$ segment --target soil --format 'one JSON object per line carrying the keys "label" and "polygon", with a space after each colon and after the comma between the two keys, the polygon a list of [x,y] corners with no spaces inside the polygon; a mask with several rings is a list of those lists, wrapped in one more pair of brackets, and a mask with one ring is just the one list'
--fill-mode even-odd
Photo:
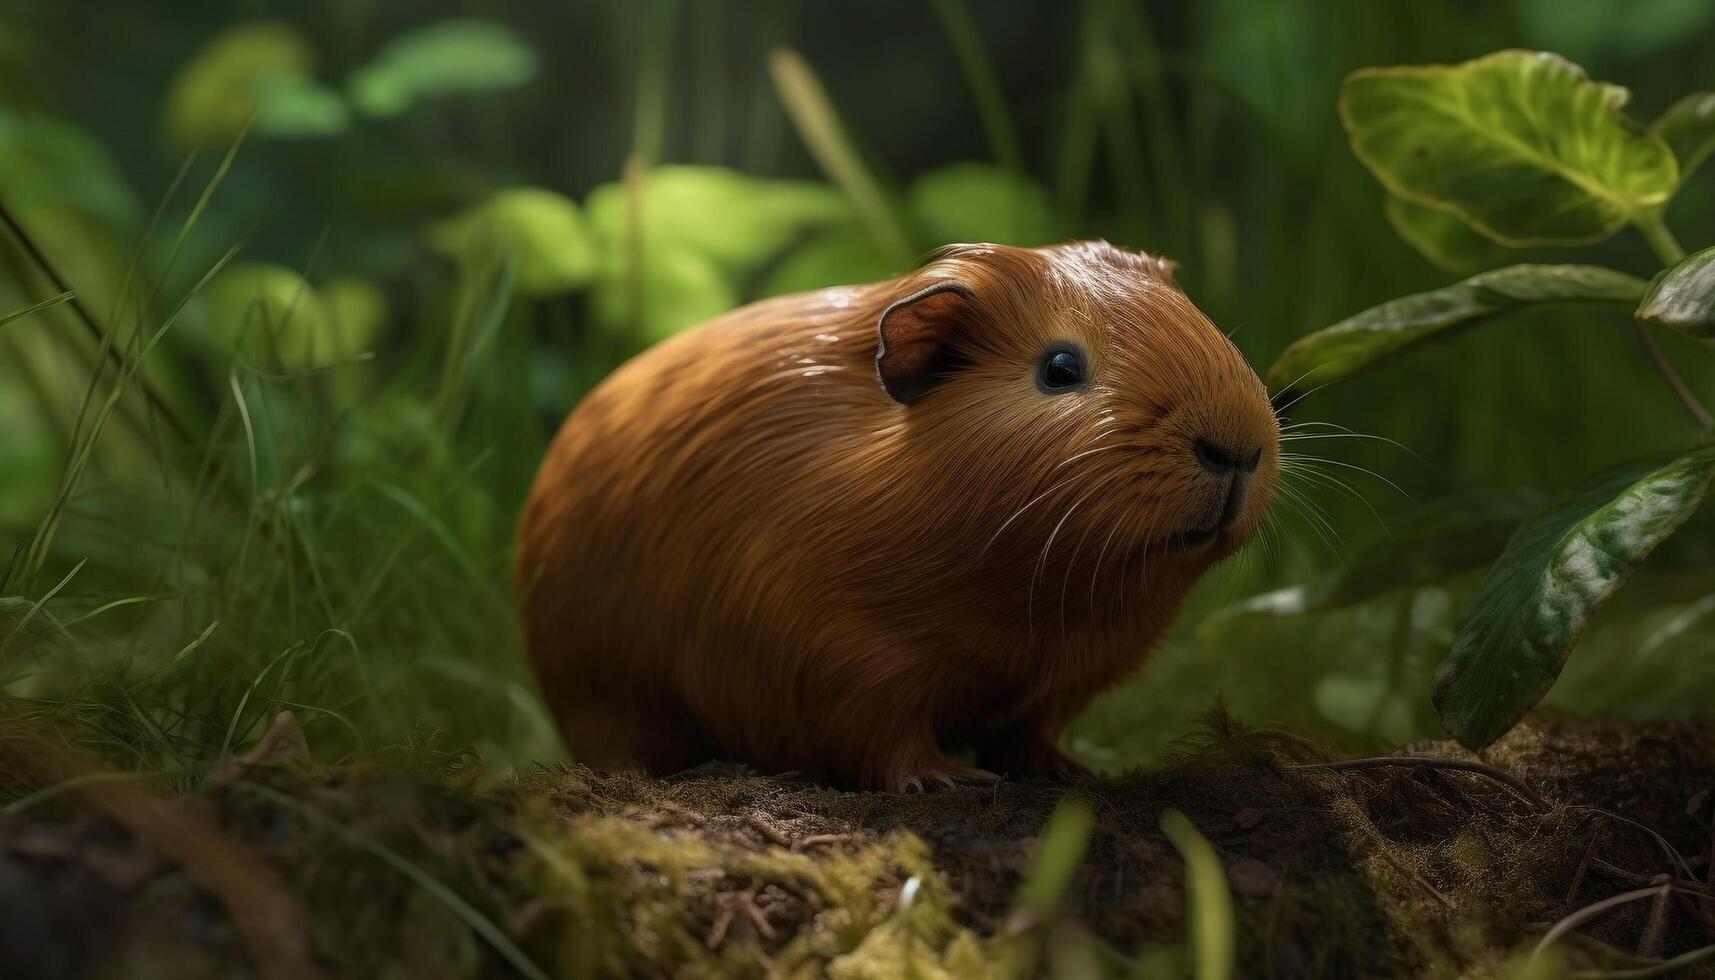
{"label": "soil", "polygon": [[[17,800],[0,819],[0,977],[169,976],[898,976],[1105,975],[1133,963],[1142,975],[1174,975],[1185,967],[1186,865],[1159,828],[1164,811],[1180,810],[1215,848],[1230,887],[1240,977],[1557,976],[1567,971],[1638,969],[1715,944],[1715,889],[1710,888],[1715,731],[1682,725],[1522,727],[1478,757],[1447,743],[1418,744],[1382,761],[1333,761],[1321,748],[1284,733],[1243,729],[1218,716],[1169,765],[1148,774],[1075,783],[1016,781],[909,796],[846,792],[716,764],[661,780],[561,766],[496,777],[471,758],[417,747],[390,759],[331,767],[310,764],[288,723],[245,756],[178,794],[101,771],[67,750],[16,750],[0,774],[0,797]],[[1046,823],[1069,794],[1087,802],[1095,818],[1082,859],[1052,914],[1019,901]],[[1711,976],[1715,960],[1702,960],[1675,976]],[[1516,973],[1553,928],[1548,954]],[[1596,903],[1636,892],[1636,897],[1602,910]]]}

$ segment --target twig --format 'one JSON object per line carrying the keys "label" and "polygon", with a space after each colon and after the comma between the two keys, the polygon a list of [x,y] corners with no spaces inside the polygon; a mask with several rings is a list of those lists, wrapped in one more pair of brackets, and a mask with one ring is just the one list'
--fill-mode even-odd
{"label": "twig", "polygon": [[1322,763],[1293,764],[1286,767],[1289,771],[1318,770],[1356,770],[1401,767],[1459,771],[1484,776],[1504,785],[1539,809],[1551,809],[1550,803],[1516,777],[1480,763],[1429,757],[1396,757],[1365,758]]}
{"label": "twig", "polygon": [[1638,900],[1668,893],[1672,887],[1670,882],[1619,894],[1588,905],[1568,915],[1555,924],[1537,945],[1532,955],[1533,959],[1539,956],[1552,944],[1585,922],[1610,909]]}

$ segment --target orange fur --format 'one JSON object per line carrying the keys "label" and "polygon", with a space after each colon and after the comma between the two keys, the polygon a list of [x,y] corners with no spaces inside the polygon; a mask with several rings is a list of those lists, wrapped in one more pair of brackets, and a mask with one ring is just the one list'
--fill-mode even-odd
{"label": "orange fur", "polygon": [[[1278,429],[1263,386],[1237,350],[1172,283],[1170,263],[1094,241],[1029,250],[987,245],[944,248],[921,269],[895,280],[771,299],[741,308],[652,348],[611,374],[566,420],[543,463],[522,517],[515,577],[524,596],[521,628],[543,691],[576,757],[597,766],[640,765],[660,773],[721,756],[878,789],[984,773],[948,758],[949,751],[974,748],[979,764],[1012,771],[1074,767],[1053,745],[1060,728],[1094,696],[1137,667],[1170,624],[1195,579],[1251,536],[1268,504],[1278,472]],[[940,283],[958,284],[961,310],[941,299],[894,332],[916,343],[919,330],[945,329],[962,365],[911,405],[893,401],[877,380],[878,319],[893,302]],[[1199,465],[1190,447],[1196,437],[1262,454],[1232,525],[1205,544],[1174,544],[1173,535],[1209,526],[1226,496],[1226,482]],[[1071,340],[1088,354],[1089,388],[1047,396],[1034,385],[1036,363],[1049,343]]]}

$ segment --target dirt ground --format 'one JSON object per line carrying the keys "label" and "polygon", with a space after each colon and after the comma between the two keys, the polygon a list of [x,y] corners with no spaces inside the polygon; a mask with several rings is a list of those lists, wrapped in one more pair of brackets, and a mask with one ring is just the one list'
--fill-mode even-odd
{"label": "dirt ground", "polygon": [[[75,754],[12,748],[0,785],[13,803],[0,814],[0,977],[411,976],[997,976],[1024,971],[1100,977],[1141,959],[1140,975],[1174,975],[1186,935],[1185,865],[1158,827],[1164,809],[1180,809],[1215,847],[1233,895],[1239,974],[1248,977],[1506,976],[1554,928],[1540,976],[1647,969],[1715,942],[1715,899],[1710,867],[1715,731],[1687,726],[1520,728],[1478,758],[1449,743],[1423,743],[1387,759],[1333,761],[1312,743],[1214,718],[1171,765],[1146,775],[1076,784],[1013,781],[915,796],[851,793],[716,765],[661,780],[559,767],[497,777],[469,758],[418,746],[383,760],[330,767],[310,764],[289,725],[185,793],[91,768]],[[1067,793],[1082,796],[1095,814],[1087,848],[1055,916],[1029,915],[1015,900],[1049,815]],[[1702,960],[1673,975],[1710,976],[1715,960]]]}

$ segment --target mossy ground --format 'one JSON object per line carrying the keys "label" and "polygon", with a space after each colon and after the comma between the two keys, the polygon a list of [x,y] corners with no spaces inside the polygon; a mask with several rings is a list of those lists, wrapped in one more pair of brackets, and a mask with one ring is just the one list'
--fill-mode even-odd
{"label": "mossy ground", "polygon": [[[538,970],[550,976],[993,976],[1031,967],[1074,976],[1181,965],[1186,931],[1185,865],[1157,827],[1166,808],[1182,810],[1217,849],[1233,892],[1240,974],[1254,977],[1503,976],[1554,922],[1594,902],[1674,877],[1690,886],[1678,898],[1633,901],[1591,919],[1555,947],[1579,968],[1624,965],[1625,956],[1669,957],[1715,941],[1715,904],[1688,883],[1709,881],[1715,732],[1685,726],[1522,728],[1482,755],[1483,773],[1422,765],[1327,769],[1323,751],[1290,735],[1241,729],[1217,717],[1173,762],[1152,773],[1075,785],[1027,781],[909,796],[849,792],[714,765],[663,780],[554,767],[496,777],[474,759],[418,746],[363,764],[312,766],[285,737],[175,796],[83,771],[64,793],[26,798],[48,771],[8,749],[6,795],[25,801],[0,821],[0,976],[502,976]],[[1084,796],[1096,816],[1086,852],[1053,921],[1034,921],[1013,906],[1048,816],[1068,792]],[[221,877],[185,838],[225,846],[248,871]],[[1412,746],[1406,759],[1480,761],[1449,743]],[[137,819],[145,799],[163,816]]]}

